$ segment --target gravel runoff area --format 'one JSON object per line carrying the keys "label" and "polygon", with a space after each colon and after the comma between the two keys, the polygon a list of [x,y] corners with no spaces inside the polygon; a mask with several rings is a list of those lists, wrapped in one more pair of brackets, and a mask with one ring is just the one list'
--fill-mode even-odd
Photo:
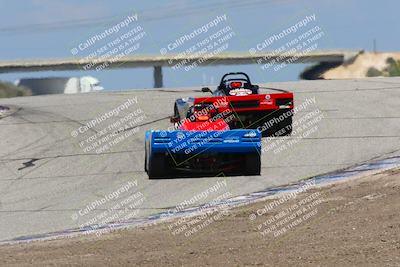
{"label": "gravel runoff area", "polygon": [[398,169],[333,184],[322,187],[306,187],[294,193],[228,210],[218,210],[205,216],[193,217],[184,221],[180,220],[168,221],[156,225],[115,231],[97,236],[93,235],[83,236],[66,239],[0,246],[0,261],[2,266],[47,266],[238,266],[262,265],[267,266],[400,266],[400,170]]}

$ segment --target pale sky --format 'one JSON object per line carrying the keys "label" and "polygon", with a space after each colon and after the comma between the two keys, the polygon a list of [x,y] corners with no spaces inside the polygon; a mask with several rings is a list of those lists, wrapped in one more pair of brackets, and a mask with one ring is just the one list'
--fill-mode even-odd
{"label": "pale sky", "polygon": [[[10,1],[0,0],[0,8],[2,15],[0,19],[0,60],[9,60],[29,58],[47,58],[72,57],[70,49],[94,34],[99,33],[125,18],[127,14],[137,13],[139,17],[136,25],[140,25],[147,34],[140,42],[140,48],[134,53],[141,54],[159,54],[161,49],[183,35],[189,33],[220,15],[226,14],[228,19],[223,26],[229,26],[236,35],[228,41],[229,45],[226,51],[237,51],[246,52],[272,34],[287,28],[307,16],[315,14],[316,19],[311,26],[319,26],[325,35],[318,41],[318,49],[359,49],[372,50],[373,39],[377,38],[377,46],[379,51],[392,51],[399,50],[400,37],[397,23],[397,19],[400,2],[393,0],[377,1],[355,0],[257,0],[241,1],[237,0],[201,1],[180,0],[174,1],[132,1],[122,0],[118,1],[92,0],[22,0]],[[190,71],[174,70],[170,68],[163,68],[165,87],[193,86],[212,83],[216,84],[223,73],[231,71],[247,71],[256,82],[296,80],[304,65],[295,64],[278,71],[262,71],[258,65],[235,66],[201,67]],[[101,71],[84,71],[33,73],[1,74],[0,79],[12,81],[22,77],[62,76],[76,76],[91,75],[97,77],[105,88],[110,90],[153,87],[152,68],[144,69],[128,69]],[[175,51],[181,52],[210,34],[202,34]],[[277,42],[271,49],[279,47]]]}

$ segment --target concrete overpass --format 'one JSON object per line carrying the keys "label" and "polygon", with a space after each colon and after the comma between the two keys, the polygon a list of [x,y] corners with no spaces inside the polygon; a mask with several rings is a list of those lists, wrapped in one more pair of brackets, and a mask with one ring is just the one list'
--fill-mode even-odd
{"label": "concrete overpass", "polygon": [[121,68],[136,68],[153,67],[154,71],[154,88],[163,88],[162,67],[182,67],[197,64],[196,66],[223,65],[256,64],[265,64],[269,62],[282,62],[286,59],[288,63],[308,63],[319,62],[342,63],[352,59],[362,52],[361,50],[336,50],[334,51],[314,51],[307,53],[278,53],[270,52],[250,54],[249,52],[237,52],[221,53],[216,55],[204,57],[204,55],[196,56],[182,57],[173,54],[163,55],[135,55],[118,58],[91,58],[73,58],[20,60],[10,61],[0,61],[0,73],[28,72],[41,71],[91,70],[95,70],[97,66],[103,66],[102,70]]}

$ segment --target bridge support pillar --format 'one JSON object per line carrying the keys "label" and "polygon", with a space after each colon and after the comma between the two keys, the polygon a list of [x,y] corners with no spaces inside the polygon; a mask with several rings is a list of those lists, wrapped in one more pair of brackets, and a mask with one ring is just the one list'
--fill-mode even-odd
{"label": "bridge support pillar", "polygon": [[154,88],[161,88],[163,87],[163,83],[162,68],[161,66],[154,66],[153,77],[154,75]]}

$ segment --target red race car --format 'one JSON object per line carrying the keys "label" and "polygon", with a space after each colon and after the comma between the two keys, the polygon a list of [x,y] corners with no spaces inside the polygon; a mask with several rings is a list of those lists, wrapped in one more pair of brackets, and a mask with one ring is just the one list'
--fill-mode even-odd
{"label": "red race car", "polygon": [[[204,92],[209,92],[213,96],[205,97],[179,99],[175,100],[174,115],[170,121],[177,123],[177,128],[182,118],[185,118],[192,105],[198,110],[203,109],[215,109],[225,117],[230,116],[229,125],[230,129],[236,129],[240,128],[249,129],[256,129],[264,136],[279,136],[290,135],[292,131],[292,118],[294,105],[293,98],[293,93],[285,90],[264,87],[260,87],[252,84],[248,75],[242,72],[226,73],[221,79],[220,84],[214,92],[206,87],[201,89]],[[272,91],[264,94],[259,93],[260,89]]]}

